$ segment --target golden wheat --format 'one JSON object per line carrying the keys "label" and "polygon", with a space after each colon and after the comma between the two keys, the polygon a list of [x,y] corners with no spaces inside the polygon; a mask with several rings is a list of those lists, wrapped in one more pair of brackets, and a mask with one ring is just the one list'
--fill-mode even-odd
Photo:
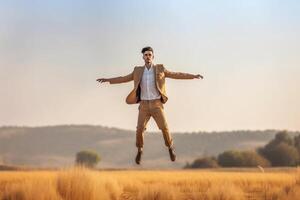
{"label": "golden wheat", "polygon": [[80,167],[68,168],[57,171],[2,171],[0,174],[0,199],[3,200],[121,200],[125,199],[140,200],[257,200],[298,200],[300,196],[300,170],[288,171],[269,171],[263,173],[259,171],[222,171],[200,170],[151,170],[96,171]]}

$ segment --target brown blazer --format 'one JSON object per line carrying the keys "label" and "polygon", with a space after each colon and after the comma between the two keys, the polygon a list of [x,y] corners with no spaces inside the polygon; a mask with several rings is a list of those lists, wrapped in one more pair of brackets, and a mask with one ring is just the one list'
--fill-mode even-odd
{"label": "brown blazer", "polygon": [[[145,67],[146,66],[136,66],[133,71],[129,74],[125,76],[121,76],[109,79],[110,84],[115,84],[128,82],[134,80],[134,89],[130,92],[126,98],[126,103],[129,104],[135,104],[140,102],[140,83]],[[162,103],[166,103],[168,99],[166,92],[165,85],[165,78],[182,79],[191,79],[195,78],[195,75],[187,73],[177,72],[172,72],[167,70],[163,65],[164,64],[158,64],[154,65],[154,70],[157,88],[161,95],[161,99]]]}

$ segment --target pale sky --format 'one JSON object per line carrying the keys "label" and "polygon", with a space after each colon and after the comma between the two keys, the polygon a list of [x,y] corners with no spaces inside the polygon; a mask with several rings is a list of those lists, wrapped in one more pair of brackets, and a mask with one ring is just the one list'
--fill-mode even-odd
{"label": "pale sky", "polygon": [[[149,45],[154,48],[155,63],[163,63],[168,70],[200,74],[204,76],[204,80],[166,80],[166,87],[169,100],[164,106],[170,131],[207,131],[277,129],[300,130],[300,2],[296,0],[227,0],[198,1],[184,0],[147,0],[143,1],[133,0],[87,1],[62,0],[32,1],[0,0],[0,125],[36,126],[66,124],[91,124],[135,130],[137,121],[138,105],[127,105],[124,100],[133,87],[133,82],[115,85],[107,83],[100,84],[95,80],[100,77],[109,78],[130,73],[135,65],[144,65],[140,49]],[[150,119],[147,130],[158,131],[155,121]]]}

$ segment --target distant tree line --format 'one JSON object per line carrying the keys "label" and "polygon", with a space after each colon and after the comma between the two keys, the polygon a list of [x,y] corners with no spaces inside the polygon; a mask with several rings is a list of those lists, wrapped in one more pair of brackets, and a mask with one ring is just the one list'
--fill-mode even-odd
{"label": "distant tree line", "polygon": [[271,141],[264,146],[254,150],[244,150],[246,151],[232,150],[226,151],[220,154],[216,157],[212,156],[208,157],[204,157],[198,158],[191,163],[187,163],[184,168],[205,168],[228,167],[255,167],[259,166],[263,167],[278,166],[296,166],[300,164],[300,135],[290,137],[287,131],[279,131]]}

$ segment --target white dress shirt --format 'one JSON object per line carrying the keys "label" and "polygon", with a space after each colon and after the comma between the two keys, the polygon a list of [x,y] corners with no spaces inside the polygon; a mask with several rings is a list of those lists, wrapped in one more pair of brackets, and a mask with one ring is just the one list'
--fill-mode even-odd
{"label": "white dress shirt", "polygon": [[156,86],[155,77],[153,66],[153,63],[148,71],[148,69],[145,65],[144,67],[145,67],[142,77],[140,85],[141,89],[141,100],[147,100],[160,99],[161,97],[160,93],[157,88]]}

